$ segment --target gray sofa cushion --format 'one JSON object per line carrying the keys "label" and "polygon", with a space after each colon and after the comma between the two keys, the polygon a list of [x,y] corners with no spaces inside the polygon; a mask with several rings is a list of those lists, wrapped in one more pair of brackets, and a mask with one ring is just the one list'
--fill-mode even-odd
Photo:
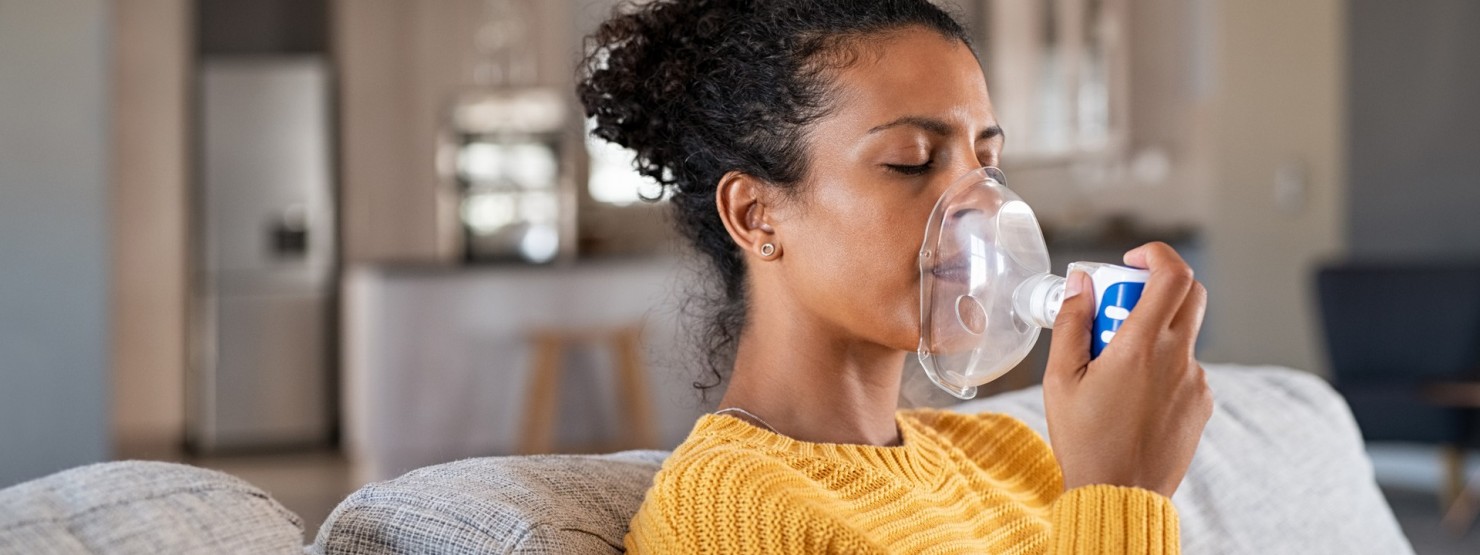
{"label": "gray sofa cushion", "polygon": [[142,554],[217,553],[266,554],[303,552],[302,521],[256,487],[224,473],[172,463],[127,461],[96,464],[75,468],[0,490],[0,553],[137,553]]}
{"label": "gray sofa cushion", "polygon": [[[1398,554],[1412,552],[1373,479],[1371,467],[1347,406],[1323,380],[1288,369],[1206,365],[1217,405],[1187,478],[1173,498],[1181,516],[1184,552],[1202,554],[1305,554],[1309,553]],[[320,530],[313,553],[617,553],[627,525],[666,452],[631,452],[604,456],[509,457],[472,459],[419,470],[388,482],[370,485],[345,500]],[[1040,388],[1034,388],[954,406],[961,412],[1002,412],[1019,418],[1047,437]]]}
{"label": "gray sofa cushion", "polygon": [[[1327,382],[1311,374],[1277,367],[1205,365],[1217,405],[1186,476],[1172,500],[1179,511],[1184,552],[1194,554],[1401,554],[1413,551],[1375,482],[1372,466],[1349,408]],[[1041,389],[1034,388],[958,405],[957,410],[1002,412],[1018,417],[1047,439]]]}
{"label": "gray sofa cushion", "polygon": [[488,553],[567,554],[618,552],[627,526],[667,453],[659,451],[633,451],[601,456],[543,456],[475,458],[419,469],[392,480],[367,486],[348,497],[327,519],[310,551],[316,553],[431,553],[458,554]]}

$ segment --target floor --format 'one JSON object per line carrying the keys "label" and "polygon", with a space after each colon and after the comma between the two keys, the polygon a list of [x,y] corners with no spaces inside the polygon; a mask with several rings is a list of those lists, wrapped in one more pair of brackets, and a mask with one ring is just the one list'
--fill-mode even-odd
{"label": "floor", "polygon": [[[1443,528],[1437,493],[1442,478],[1439,463],[1439,454],[1436,448],[1418,445],[1389,444],[1369,446],[1368,451],[1378,481],[1403,530],[1419,555],[1472,555],[1480,552],[1480,523],[1474,524],[1463,534]],[[1472,481],[1472,493],[1480,496],[1480,453],[1471,452],[1469,456],[1468,475]]]}
{"label": "floor", "polygon": [[[181,455],[163,456],[158,452],[142,458],[173,460],[221,470],[240,477],[266,490],[290,510],[304,518],[305,543],[311,542],[325,519],[339,502],[359,486],[351,482],[347,462],[339,453],[325,451],[307,453],[193,458]],[[1480,523],[1461,534],[1443,527],[1436,493],[1440,479],[1437,452],[1428,446],[1383,445],[1368,447],[1376,476],[1401,526],[1419,555],[1480,554]],[[1476,494],[1480,496],[1480,453],[1472,453],[1468,474],[1476,481]]]}
{"label": "floor", "polygon": [[1441,526],[1435,493],[1431,491],[1417,490],[1400,487],[1383,486],[1383,491],[1394,511],[1402,528],[1412,544],[1416,553],[1420,555],[1472,555],[1480,552],[1480,533],[1475,526],[1461,536]]}

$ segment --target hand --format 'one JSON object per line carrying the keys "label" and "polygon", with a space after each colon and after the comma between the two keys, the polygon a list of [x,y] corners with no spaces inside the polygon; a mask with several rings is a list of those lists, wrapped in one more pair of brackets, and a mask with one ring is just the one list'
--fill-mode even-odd
{"label": "hand", "polygon": [[1170,246],[1155,241],[1129,251],[1124,258],[1126,265],[1149,269],[1150,275],[1140,300],[1098,359],[1090,360],[1090,343],[1095,310],[1092,286],[1086,273],[1076,271],[1068,277],[1066,298],[1056,320],[1043,388],[1048,427],[1053,451],[1060,464],[1066,489],[1095,483],[1145,488],[1171,497],[1187,471],[1205,425],[1213,412],[1213,401],[1203,370],[1194,357],[1194,344],[1201,327],[1206,304],[1206,289],[1194,279],[1192,270]]}

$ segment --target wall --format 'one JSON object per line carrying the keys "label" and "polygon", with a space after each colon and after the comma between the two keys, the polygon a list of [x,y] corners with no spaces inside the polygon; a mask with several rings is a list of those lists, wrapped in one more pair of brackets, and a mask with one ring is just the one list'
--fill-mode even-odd
{"label": "wall", "polygon": [[[1209,270],[1199,277],[1208,285],[1210,296],[1204,334],[1208,341],[1200,353],[1202,359],[1216,362],[1271,363],[1324,372],[1311,285],[1316,264],[1341,254],[1344,248],[1346,185],[1344,150],[1345,80],[1345,1],[1219,0],[1212,7],[1216,66],[1209,85],[1214,96],[1213,177],[1206,227]],[[1282,168],[1297,176],[1288,188],[1275,186]]]}
{"label": "wall", "polygon": [[108,233],[108,3],[102,0],[0,0],[0,423],[0,487],[72,466],[103,460],[107,455]]}
{"label": "wall", "polygon": [[1349,153],[1351,182],[1349,235],[1352,255],[1360,257],[1480,257],[1480,159],[1475,129],[1480,128],[1480,34],[1474,31],[1480,20],[1480,3],[1469,0],[1402,2],[1355,0],[1350,3],[1348,50],[1351,56],[1347,114],[1350,122]]}
{"label": "wall", "polygon": [[184,418],[188,185],[188,81],[191,45],[188,0],[118,0],[113,3],[112,177],[112,322],[112,417],[115,446],[125,455],[140,456],[179,444]]}

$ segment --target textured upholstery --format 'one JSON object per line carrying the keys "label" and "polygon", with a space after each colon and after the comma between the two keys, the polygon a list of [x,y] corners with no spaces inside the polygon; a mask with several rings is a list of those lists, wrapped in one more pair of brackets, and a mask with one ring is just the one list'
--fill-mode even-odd
{"label": "textured upholstery", "polygon": [[[1352,553],[1397,554],[1412,552],[1377,486],[1349,409],[1326,383],[1308,374],[1277,368],[1220,367],[1208,364],[1209,380],[1218,404],[1188,475],[1173,500],[1181,515],[1184,552],[1202,554]],[[630,452],[603,456],[504,457],[471,459],[422,469],[390,481],[367,486],[344,501],[326,523],[310,550],[315,553],[617,553],[625,530],[665,452]],[[1040,388],[1034,388],[955,406],[965,412],[995,411],[1013,415],[1046,436]]]}
{"label": "textured upholstery", "polygon": [[303,553],[302,521],[258,488],[225,473],[172,463],[129,461],[98,464],[80,467],[0,490],[0,553],[33,554],[68,553],[177,554],[200,553],[245,554]]}
{"label": "textured upholstery", "polygon": [[430,553],[453,554],[493,553],[552,554],[610,553],[619,551],[628,524],[667,453],[659,451],[633,451],[601,456],[543,456],[474,458],[417,470],[390,481],[369,485],[348,497],[327,520],[311,550],[318,553]]}

